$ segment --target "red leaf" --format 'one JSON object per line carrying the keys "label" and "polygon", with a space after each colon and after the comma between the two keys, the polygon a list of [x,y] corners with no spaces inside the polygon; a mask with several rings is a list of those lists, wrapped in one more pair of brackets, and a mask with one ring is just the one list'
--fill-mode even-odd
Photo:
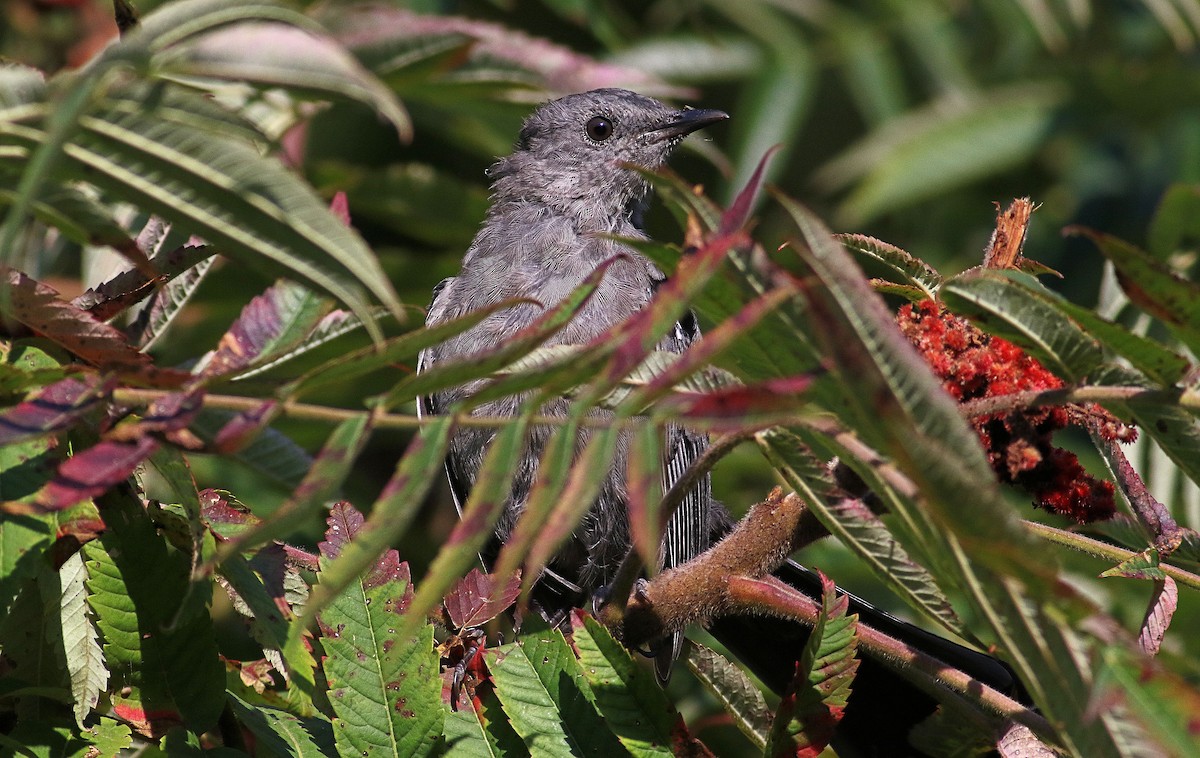
{"label": "red leaf", "polygon": [[158,449],[159,443],[149,437],[143,437],[132,442],[106,440],[69,458],[60,465],[55,476],[36,496],[35,503],[43,511],[57,511],[98,496],[129,478],[138,465]]}
{"label": "red leaf", "polygon": [[90,313],[60,299],[57,291],[16,270],[0,268],[5,272],[9,300],[7,310],[10,316],[38,334],[61,346],[82,360],[102,368],[127,369],[144,367],[150,363],[150,357],[138,351],[117,328],[97,319]]}
{"label": "red leaf", "polygon": [[745,386],[738,386],[702,393],[680,393],[664,399],[660,405],[672,409],[672,415],[677,414],[689,418],[742,420],[753,416],[787,411],[797,408],[801,403],[800,397],[812,383],[813,379],[809,374],[770,380]]}
{"label": "red leaf", "polygon": [[331,212],[336,216],[347,226],[351,226],[351,217],[349,212],[347,194],[343,191],[338,191],[331,200],[330,205]]}
{"label": "red leaf", "polygon": [[1157,581],[1139,633],[1139,645],[1148,655],[1155,656],[1159,650],[1178,604],[1178,590],[1175,581],[1168,575],[1161,580]]}
{"label": "red leaf", "polygon": [[740,192],[722,216],[718,233],[720,235],[731,235],[745,227],[754,203],[761,188],[766,167],[770,159],[779,149],[780,145],[774,145],[764,154],[754,172],[744,188]]}
{"label": "red leaf", "polygon": [[29,438],[62,431],[71,427],[83,416],[96,407],[106,398],[109,386],[100,384],[94,376],[81,379],[67,378],[47,386],[27,400],[0,413],[0,445],[7,445]]}
{"label": "red leaf", "polygon": [[459,629],[481,625],[494,618],[511,605],[520,593],[520,573],[513,573],[502,586],[494,575],[482,573],[477,567],[456,583],[444,599],[445,608],[455,627]]}
{"label": "red leaf", "polygon": [[240,413],[224,425],[214,438],[213,447],[216,452],[229,453],[239,451],[254,440],[277,416],[280,409],[277,401],[272,399],[264,402],[255,409]]}

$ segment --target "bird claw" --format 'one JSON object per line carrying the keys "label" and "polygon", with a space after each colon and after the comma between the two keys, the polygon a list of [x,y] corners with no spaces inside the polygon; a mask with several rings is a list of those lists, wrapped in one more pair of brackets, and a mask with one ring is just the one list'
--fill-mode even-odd
{"label": "bird claw", "polygon": [[469,628],[460,633],[459,638],[464,650],[463,655],[454,668],[451,682],[450,703],[452,711],[457,712],[460,692],[468,670],[472,662],[481,650],[485,647],[486,639],[486,634],[481,628]]}

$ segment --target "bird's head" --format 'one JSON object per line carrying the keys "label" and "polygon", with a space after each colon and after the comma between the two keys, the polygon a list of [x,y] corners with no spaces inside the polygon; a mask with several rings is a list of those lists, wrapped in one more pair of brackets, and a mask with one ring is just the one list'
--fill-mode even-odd
{"label": "bird's head", "polygon": [[644,178],[626,168],[626,164],[651,169],[659,168],[685,136],[696,130],[729,117],[723,111],[670,107],[652,98],[621,89],[600,89],[568,96],[543,104],[526,119],[513,154],[495,164],[490,170],[497,201],[536,201],[578,218],[586,227],[603,229],[628,216],[648,191]]}

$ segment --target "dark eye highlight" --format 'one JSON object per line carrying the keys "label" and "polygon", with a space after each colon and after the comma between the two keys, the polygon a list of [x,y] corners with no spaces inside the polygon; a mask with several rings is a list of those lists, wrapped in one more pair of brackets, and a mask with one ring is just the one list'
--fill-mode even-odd
{"label": "dark eye highlight", "polygon": [[613,135],[614,129],[611,119],[603,116],[595,116],[588,121],[586,125],[586,132],[589,138],[598,142],[606,140]]}

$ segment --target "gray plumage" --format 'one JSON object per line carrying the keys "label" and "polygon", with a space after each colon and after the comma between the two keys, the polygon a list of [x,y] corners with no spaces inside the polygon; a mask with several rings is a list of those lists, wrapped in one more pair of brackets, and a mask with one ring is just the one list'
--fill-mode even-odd
{"label": "gray plumage", "polygon": [[[492,203],[485,221],[464,257],[461,273],[438,286],[426,320],[429,326],[509,298],[533,298],[547,308],[563,299],[602,263],[623,252],[626,257],[613,263],[585,308],[547,344],[583,344],[646,306],[664,275],[643,255],[604,236],[645,237],[637,224],[650,188],[642,177],[621,164],[658,168],[689,132],[728,117],[719,111],[679,110],[626,90],[605,89],[564,97],[541,106],[525,121],[514,152],[491,167]],[[551,617],[608,583],[630,546],[625,487],[627,444],[623,439],[595,502],[569,544],[552,561],[541,581],[546,591],[537,599]],[[460,335],[424,352],[418,370],[496,347],[542,314],[542,306],[528,304],[502,310]],[[665,568],[683,563],[708,547],[713,512],[707,477],[689,495],[668,526],[661,556]],[[452,437],[447,467],[453,494],[461,509],[495,432],[483,429],[458,429]],[[507,539],[527,500],[550,428],[534,428],[516,475],[491,553]],[[664,485],[667,489],[707,447],[706,438],[677,427],[667,431]],[[423,413],[442,413],[480,386],[474,383],[437,393],[421,402]],[[680,353],[699,335],[690,316],[663,340],[662,349]],[[512,397],[482,405],[475,412],[482,415],[515,415],[523,398]],[[679,650],[679,637],[659,657],[659,675],[665,677]],[[562,398],[546,404],[543,414],[567,415],[569,402]]]}

